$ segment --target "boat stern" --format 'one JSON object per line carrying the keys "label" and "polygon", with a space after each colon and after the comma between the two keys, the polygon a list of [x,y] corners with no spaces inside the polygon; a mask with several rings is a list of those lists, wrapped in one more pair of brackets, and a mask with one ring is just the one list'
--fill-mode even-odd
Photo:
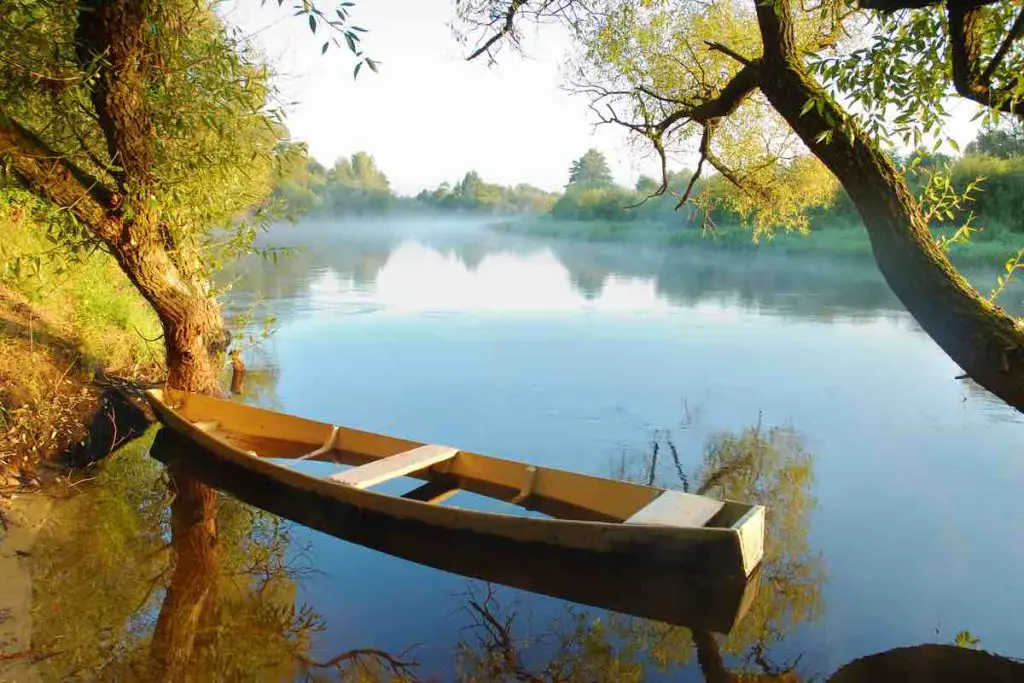
{"label": "boat stern", "polygon": [[733,524],[731,528],[735,531],[737,535],[743,570],[746,576],[750,576],[761,563],[764,553],[764,544],[766,508],[760,505],[753,505],[748,512]]}

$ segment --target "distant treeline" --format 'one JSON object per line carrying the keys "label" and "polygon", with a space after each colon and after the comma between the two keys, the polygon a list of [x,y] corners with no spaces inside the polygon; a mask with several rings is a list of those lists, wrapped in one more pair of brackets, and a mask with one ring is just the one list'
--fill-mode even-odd
{"label": "distant treeline", "polygon": [[547,213],[559,196],[527,184],[510,187],[484,182],[476,171],[468,171],[463,178],[453,184],[445,182],[433,191],[424,190],[414,197],[402,197],[394,193],[386,176],[376,165],[374,158],[365,152],[357,152],[350,157],[342,157],[329,170],[308,154],[305,144],[289,144],[283,151],[279,178],[274,194],[291,214],[376,214],[397,211],[413,211],[434,210],[449,212],[478,212],[494,214]]}
{"label": "distant treeline", "polygon": [[[593,148],[571,164],[564,192],[556,195],[525,183],[510,187],[485,182],[476,171],[469,171],[461,180],[418,193],[414,198],[397,196],[371,156],[363,151],[340,159],[329,170],[308,155],[304,143],[288,145],[275,195],[294,213],[367,214],[399,210],[411,211],[476,212],[492,214],[545,214],[554,220],[581,221],[665,223],[683,227],[709,219],[714,225],[738,225],[743,219],[714,199],[726,191],[727,180],[715,174],[697,179],[690,196],[704,198],[700,209],[689,204],[677,210],[678,199],[689,185],[693,171],[686,169],[668,174],[666,191],[657,197],[660,181],[642,175],[632,189],[614,183],[605,155]],[[971,213],[987,233],[1024,232],[1024,129],[1019,123],[984,128],[959,158],[921,152],[893,160],[910,168],[907,175],[912,191],[925,192],[934,173],[948,173],[952,187],[961,192],[979,177],[983,180],[970,203],[940,218],[948,224],[962,223]],[[811,228],[857,226],[860,220],[845,191],[840,188],[826,205],[809,212]]]}

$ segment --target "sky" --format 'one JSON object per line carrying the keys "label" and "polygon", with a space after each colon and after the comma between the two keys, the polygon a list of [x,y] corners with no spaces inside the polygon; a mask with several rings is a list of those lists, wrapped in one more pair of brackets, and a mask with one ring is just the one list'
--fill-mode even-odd
{"label": "sky", "polygon": [[312,35],[303,17],[293,17],[289,2],[281,9],[271,0],[263,5],[253,0],[238,0],[224,9],[226,19],[252,35],[279,72],[278,83],[288,107],[288,123],[293,139],[309,142],[311,153],[328,167],[340,156],[363,150],[371,153],[398,193],[408,194],[460,179],[468,170],[475,170],[487,181],[508,185],[526,181],[548,190],[562,190],[568,179],[569,164],[593,146],[605,151],[617,181],[632,184],[641,170],[654,175],[658,167],[645,150],[632,149],[622,133],[607,126],[595,131],[586,100],[560,89],[560,71],[570,44],[565,32],[555,25],[527,33],[525,58],[505,49],[495,66],[488,66],[484,58],[466,63],[466,50],[455,42],[449,24],[454,12],[452,0],[361,0],[353,9],[353,23],[369,30],[362,38],[368,55],[381,63],[378,75],[364,67],[357,80],[352,77],[355,60],[345,47],[320,54],[323,36]]}
{"label": "sky", "polygon": [[[561,191],[568,179],[568,165],[592,146],[605,152],[617,182],[632,186],[640,173],[656,176],[659,168],[648,146],[629,141],[622,130],[611,126],[597,127],[586,98],[564,91],[560,73],[572,43],[562,28],[552,25],[526,31],[524,56],[504,49],[496,65],[488,66],[485,58],[466,63],[467,49],[456,42],[449,25],[454,13],[452,0],[358,0],[352,10],[352,22],[369,30],[362,36],[366,54],[381,63],[378,74],[364,68],[357,79],[353,79],[354,58],[347,49],[333,47],[322,56],[323,26],[313,35],[303,17],[294,17],[290,2],[235,0],[221,7],[226,19],[251,35],[279,74],[277,78],[293,140],[308,142],[311,154],[328,167],[338,158],[361,150],[372,154],[398,194],[412,194],[459,180],[468,170],[476,170],[485,181],[509,186],[525,181],[550,191]],[[974,136],[977,126],[969,121],[973,108],[959,102],[948,130],[963,148]],[[697,160],[685,150],[676,159],[676,166]]]}

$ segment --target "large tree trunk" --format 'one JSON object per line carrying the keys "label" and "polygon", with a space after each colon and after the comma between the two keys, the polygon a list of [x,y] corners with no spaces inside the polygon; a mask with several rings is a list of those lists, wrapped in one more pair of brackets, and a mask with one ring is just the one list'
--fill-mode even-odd
{"label": "large tree trunk", "polygon": [[[1002,309],[985,299],[960,275],[934,241],[919,206],[898,170],[867,136],[802,68],[794,44],[790,0],[776,0],[756,7],[765,50],[760,87],[772,106],[780,113],[808,147],[839,179],[858,209],[870,237],[874,257],[889,286],[921,326],[972,379],[1014,407],[1024,412],[1024,327]],[[802,110],[809,99],[823,104],[821,109]],[[819,137],[828,132],[832,135],[827,139]]]}
{"label": "large tree trunk", "polygon": [[183,256],[179,254],[173,260],[156,224],[156,216],[138,214],[130,221],[124,220],[119,197],[100,182],[74,166],[32,133],[0,112],[0,156],[8,161],[12,173],[25,188],[59,206],[68,207],[102,242],[129,278],[154,309],[163,327],[168,372],[167,385],[185,390],[207,393],[217,392],[217,357],[227,347],[228,337],[219,308],[209,292],[209,285],[195,270],[181,267]]}
{"label": "large tree trunk", "polygon": [[175,243],[168,229],[160,223],[159,208],[152,204],[156,194],[154,128],[149,110],[148,65],[152,57],[151,34],[146,25],[155,3],[130,0],[82,0],[79,6],[76,36],[76,54],[82,73],[92,73],[90,98],[112,162],[107,172],[113,184],[90,175],[27,128],[5,114],[0,104],[0,155],[19,182],[31,192],[74,214],[102,243],[155,311],[163,327],[169,387],[211,394],[217,391],[217,361],[228,340],[222,317],[192,247]]}

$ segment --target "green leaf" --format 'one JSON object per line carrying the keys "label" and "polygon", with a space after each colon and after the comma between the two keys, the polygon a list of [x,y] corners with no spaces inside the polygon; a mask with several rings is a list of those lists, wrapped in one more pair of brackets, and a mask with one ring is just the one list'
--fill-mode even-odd
{"label": "green leaf", "polygon": [[329,41],[324,43],[321,50],[321,55],[325,54],[328,49],[329,45]]}
{"label": "green leaf", "polygon": [[356,64],[354,71],[353,78],[357,78],[363,64],[363,62],[360,62]]}
{"label": "green leaf", "polygon": [[315,16],[311,13],[308,18],[309,20],[309,25],[312,32],[314,33],[316,32],[317,24]]}
{"label": "green leaf", "polygon": [[378,63],[373,60],[369,58],[366,58],[365,61],[370,69],[377,73],[378,73]]}
{"label": "green leaf", "polygon": [[345,38],[348,46],[351,52],[356,53],[357,49],[355,41],[351,33],[345,33]]}

